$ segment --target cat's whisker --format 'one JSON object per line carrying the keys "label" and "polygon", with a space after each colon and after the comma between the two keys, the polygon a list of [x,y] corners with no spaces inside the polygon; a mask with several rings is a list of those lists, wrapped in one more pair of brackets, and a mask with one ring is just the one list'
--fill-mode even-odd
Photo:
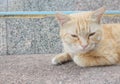
{"label": "cat's whisker", "polygon": [[88,23],[88,33],[90,33],[90,25]]}

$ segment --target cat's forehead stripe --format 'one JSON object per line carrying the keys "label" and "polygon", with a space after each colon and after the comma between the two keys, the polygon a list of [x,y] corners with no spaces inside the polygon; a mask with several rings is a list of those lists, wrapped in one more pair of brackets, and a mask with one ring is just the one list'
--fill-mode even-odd
{"label": "cat's forehead stripe", "polygon": [[83,33],[84,35],[84,32],[87,33],[91,32],[90,31],[90,25],[88,20],[89,18],[90,17],[83,14],[75,14],[74,17],[75,18],[77,22],[76,21],[77,25],[76,32],[78,34],[82,34]]}
{"label": "cat's forehead stripe", "polygon": [[80,15],[77,21],[79,22],[77,22],[78,26],[78,28],[80,31],[78,32],[82,33],[86,31],[89,32],[89,25],[87,21],[87,18],[83,16],[81,17]]}
{"label": "cat's forehead stripe", "polygon": [[78,25],[77,30],[79,34],[80,30],[79,25],[80,27],[79,21],[77,21],[77,27]]}
{"label": "cat's forehead stripe", "polygon": [[86,30],[86,25],[85,18],[86,17],[82,16],[83,25],[83,29]]}

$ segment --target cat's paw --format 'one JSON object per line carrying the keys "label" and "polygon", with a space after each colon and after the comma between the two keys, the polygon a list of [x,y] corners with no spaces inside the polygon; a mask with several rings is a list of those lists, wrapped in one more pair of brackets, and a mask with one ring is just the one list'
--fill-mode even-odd
{"label": "cat's paw", "polygon": [[61,64],[60,63],[56,57],[55,56],[52,60],[52,64],[55,65]]}
{"label": "cat's paw", "polygon": [[57,55],[52,59],[52,64],[56,65],[65,63],[71,60],[71,57],[66,53],[62,53]]}

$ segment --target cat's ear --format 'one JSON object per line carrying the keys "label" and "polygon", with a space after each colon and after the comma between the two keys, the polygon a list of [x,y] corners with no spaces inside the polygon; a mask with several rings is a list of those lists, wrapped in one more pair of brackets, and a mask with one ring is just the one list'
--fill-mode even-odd
{"label": "cat's ear", "polygon": [[106,9],[104,8],[106,7],[102,7],[94,11],[92,15],[92,19],[98,23],[100,23],[102,17]]}
{"label": "cat's ear", "polygon": [[69,21],[70,21],[70,19],[67,15],[58,13],[54,16],[56,17],[60,24],[60,25],[64,26],[63,25]]}

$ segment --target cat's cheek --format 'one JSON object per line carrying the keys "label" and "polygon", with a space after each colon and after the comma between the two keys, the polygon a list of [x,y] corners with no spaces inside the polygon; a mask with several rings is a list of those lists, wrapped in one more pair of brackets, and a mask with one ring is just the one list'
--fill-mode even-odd
{"label": "cat's cheek", "polygon": [[94,49],[95,48],[95,44],[93,44],[90,46],[90,50]]}
{"label": "cat's cheek", "polygon": [[89,39],[89,43],[93,43],[94,41],[94,37],[90,37]]}
{"label": "cat's cheek", "polygon": [[69,45],[75,45],[77,43],[76,40],[67,38],[67,39],[64,40],[64,44],[65,43]]}
{"label": "cat's cheek", "polygon": [[66,44],[70,44],[70,43],[69,39],[63,39],[62,42]]}
{"label": "cat's cheek", "polygon": [[72,45],[68,45],[68,49],[67,49],[70,53],[74,54],[80,51],[81,50],[81,46],[80,49],[78,46],[71,44]]}
{"label": "cat's cheek", "polygon": [[101,39],[100,37],[96,37],[95,39],[94,37],[94,42],[97,43],[99,43]]}
{"label": "cat's cheek", "polygon": [[95,36],[91,36],[93,37],[90,37],[89,42],[91,43],[95,43],[100,40]]}

